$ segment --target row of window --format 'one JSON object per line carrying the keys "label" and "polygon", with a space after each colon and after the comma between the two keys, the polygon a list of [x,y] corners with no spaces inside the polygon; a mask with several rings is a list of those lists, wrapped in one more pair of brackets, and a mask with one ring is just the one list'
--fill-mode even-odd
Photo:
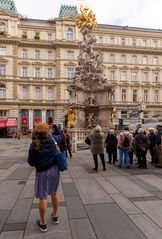
{"label": "row of window", "polygon": [[[127,102],[128,100],[128,94],[127,89],[121,89],[121,101],[123,102]],[[133,89],[132,96],[132,101],[133,103],[137,103],[139,98],[138,91],[137,89]],[[146,103],[150,102],[149,99],[150,99],[150,95],[149,90],[144,90],[143,93],[143,97],[142,97],[144,102]],[[153,93],[154,102],[156,103],[160,102],[160,90],[154,90]],[[115,102],[116,100],[116,95],[114,90],[114,93],[112,97],[112,101]]]}
{"label": "row of window", "polygon": [[[142,58],[142,62],[140,62],[137,56],[138,55],[133,55],[131,58],[131,63],[134,64],[145,64],[145,65],[149,63],[150,63],[148,59],[150,57],[146,56],[143,56]],[[120,57],[119,63],[125,64],[128,63],[127,60],[127,56],[123,54]],[[109,62],[112,63],[117,63],[116,56],[115,54],[110,54]],[[152,59],[152,63],[153,65],[157,65],[158,63],[158,57],[156,56],[155,55]]]}
{"label": "row of window", "polygon": [[[141,77],[137,75],[139,75],[138,71],[132,71],[131,74],[131,80],[134,81],[139,81],[141,78]],[[160,82],[160,76],[159,72],[152,72],[152,81],[155,82]],[[117,76],[115,75],[117,75],[115,70],[111,70],[110,72],[109,79],[113,81],[117,80]],[[120,74],[120,80],[123,81],[124,81],[128,80],[127,73],[127,71],[121,71]],[[143,73],[142,71],[142,81],[147,81],[147,83],[150,79],[149,78],[149,72],[145,71]]]}
{"label": "row of window", "polygon": [[[110,54],[109,58],[109,62],[112,63],[120,63],[124,64],[129,63],[127,60],[127,56],[124,54],[121,55],[119,60],[118,58],[117,60],[117,56],[114,54]],[[131,59],[131,63],[134,64],[138,64],[143,63],[141,64],[146,64],[150,63],[149,57],[148,56],[144,56],[142,57],[142,61],[140,62],[138,57],[136,56],[138,55],[132,55]],[[35,50],[34,54],[34,58],[37,60],[43,59],[42,56],[44,57],[44,52],[41,56],[41,51],[39,50]],[[75,58],[75,56],[74,51],[68,50],[66,53],[66,59],[67,59],[71,60]],[[31,58],[31,54],[29,58],[28,51],[28,49],[22,49],[21,54],[21,58],[26,59]],[[54,58],[52,50],[48,50],[50,51],[47,51],[47,59],[49,60],[53,60]],[[158,58],[157,56],[153,56],[152,60],[152,64],[155,65],[159,64],[158,63]],[[6,55],[6,47],[1,47],[0,50],[0,55]]]}
{"label": "row of window", "polygon": [[[21,77],[29,77],[29,67],[25,66],[21,67]],[[34,70],[34,77],[37,78],[41,78],[42,76],[41,71],[41,67],[35,67]],[[153,82],[160,82],[160,73],[158,72],[152,72],[152,78]],[[46,77],[50,79],[54,78],[54,69],[52,68],[47,68],[47,73]],[[138,71],[132,71],[131,75],[131,79],[132,81],[136,81],[140,80],[138,76]],[[74,75],[74,68],[70,68],[72,67],[68,68],[66,74],[67,78],[72,78]],[[127,71],[123,70],[121,71],[120,72],[120,80],[123,81],[127,80]],[[5,76],[6,74],[6,65],[2,65],[4,64],[0,65],[0,76]],[[110,72],[109,79],[113,81],[116,80],[116,72],[115,70],[111,70]],[[149,81],[149,72],[145,71],[141,73],[143,74],[142,79],[144,81]]]}
{"label": "row of window", "polygon": [[[25,66],[22,66],[21,69],[21,77],[32,77],[30,76],[29,75],[29,67]],[[41,73],[41,67],[35,67],[34,70],[34,76],[35,78],[39,78],[43,77]],[[50,67],[51,68],[47,68],[47,72],[46,77],[50,79],[54,78],[54,69]],[[67,78],[72,78],[74,75],[74,68],[67,68],[66,74]],[[0,67],[0,76],[6,76],[6,66],[5,64],[1,64]]]}
{"label": "row of window", "polygon": [[[29,86],[22,86],[20,92],[20,98],[26,100],[30,98]],[[35,86],[34,91],[34,99],[37,100],[42,100],[42,88],[38,86]],[[54,88],[55,87],[47,87],[47,100],[54,100],[54,94],[55,96]],[[0,97],[1,99],[5,99],[6,97],[6,86],[2,84],[0,86]]]}
{"label": "row of window", "polygon": [[117,37],[113,36],[115,37],[98,36],[98,43],[106,43],[120,45],[124,45],[122,46],[127,45],[134,46],[151,47],[158,47],[160,46],[160,42],[159,40],[149,39],[141,39],[131,38]]}
{"label": "row of window", "polygon": [[[21,58],[26,59],[31,58],[31,53],[29,57],[29,52],[28,54],[29,50],[27,49],[22,49],[21,52]],[[35,50],[34,54],[34,58],[37,60],[43,59],[42,56],[44,57],[44,53],[40,53],[42,52],[39,50]],[[68,52],[67,50],[66,59],[74,59],[74,51],[69,50]],[[53,52],[54,51],[51,50],[47,51],[47,59],[49,60],[53,60],[54,58]],[[6,47],[0,47],[0,55],[6,56],[7,55],[7,51]]]}
{"label": "row of window", "polygon": [[[66,30],[66,40],[71,41],[75,40],[74,39],[74,29],[72,27],[68,27]],[[35,32],[34,37],[34,39],[40,40],[39,39],[45,40],[44,39],[43,37],[42,39],[41,32],[37,32],[39,31]],[[47,37],[48,41],[53,41],[54,39],[54,35],[51,33],[47,33]],[[27,31],[23,31],[22,34],[22,38],[27,39],[29,34]]]}
{"label": "row of window", "polygon": [[[29,86],[22,86],[21,89],[20,94],[20,98],[23,99],[28,99],[30,98],[29,91]],[[34,91],[35,96],[35,100],[42,100],[42,88],[38,86],[35,86]],[[54,88],[52,87],[48,87],[47,90],[47,100],[54,100]],[[128,100],[128,96],[127,89],[121,89],[121,101],[123,102],[127,102]],[[1,99],[5,99],[6,97],[6,86],[2,84],[0,86],[0,97]],[[138,101],[138,93],[137,89],[133,89],[132,96],[132,101],[135,103],[139,102]],[[156,90],[153,91],[154,97],[154,102],[160,102],[160,91],[156,89]],[[144,102],[149,102],[149,90],[144,90],[143,93],[143,98]],[[112,100],[115,101],[115,91],[112,97]]]}

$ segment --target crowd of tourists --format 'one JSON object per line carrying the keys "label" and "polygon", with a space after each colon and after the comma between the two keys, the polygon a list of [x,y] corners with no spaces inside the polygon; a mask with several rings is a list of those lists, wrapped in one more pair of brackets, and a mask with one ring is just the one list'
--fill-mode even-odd
{"label": "crowd of tourists", "polygon": [[143,169],[147,169],[147,165],[148,161],[147,158],[148,152],[150,152],[151,160],[151,164],[157,167],[162,167],[162,125],[160,124],[157,125],[156,128],[149,128],[148,133],[143,129],[141,124],[138,124],[134,132],[127,126],[124,127],[122,131],[118,134],[114,129],[110,129],[105,140],[104,134],[101,130],[101,128],[98,124],[87,137],[85,141],[87,143],[90,145],[91,152],[93,156],[94,164],[93,171],[98,171],[98,161],[97,157],[99,154],[102,164],[103,170],[106,170],[105,158],[104,153],[104,146],[106,146],[106,150],[108,157],[108,164],[116,164],[117,162],[119,168],[125,167],[126,168],[130,168],[133,164],[135,158],[137,161],[137,167]]}

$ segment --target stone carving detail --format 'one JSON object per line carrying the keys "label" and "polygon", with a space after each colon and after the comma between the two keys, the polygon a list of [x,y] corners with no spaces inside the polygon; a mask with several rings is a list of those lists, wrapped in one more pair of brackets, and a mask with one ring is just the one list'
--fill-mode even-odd
{"label": "stone carving detail", "polygon": [[83,36],[83,40],[80,44],[80,52],[78,58],[78,65],[75,70],[74,78],[73,83],[71,86],[71,90],[72,88],[76,88],[90,92],[105,91],[111,90],[111,88],[107,80],[104,75],[103,59],[103,55],[102,52],[95,52],[93,49],[96,42],[96,40],[95,36],[93,36],[91,29],[85,28],[82,31]]}
{"label": "stone carving detail", "polygon": [[91,128],[97,125],[97,119],[95,117],[93,112],[92,113],[91,111],[87,117],[87,128]]}

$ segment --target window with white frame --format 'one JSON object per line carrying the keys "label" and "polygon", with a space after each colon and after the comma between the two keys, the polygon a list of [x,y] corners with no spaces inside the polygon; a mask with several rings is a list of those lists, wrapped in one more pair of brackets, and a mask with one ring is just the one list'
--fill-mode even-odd
{"label": "window with white frame", "polygon": [[110,54],[110,63],[115,63],[115,54]]}
{"label": "window with white frame", "polygon": [[115,79],[115,72],[116,71],[112,70],[110,72],[110,80],[114,81]]}
{"label": "window with white frame", "polygon": [[0,55],[6,55],[6,47],[0,47]]}
{"label": "window with white frame", "polygon": [[137,96],[138,98],[137,93],[137,89],[133,89],[133,103],[136,103],[137,101]]}
{"label": "window with white frame", "polygon": [[21,55],[23,59],[27,59],[27,49],[22,49]]}
{"label": "window with white frame", "polygon": [[124,45],[126,44],[126,42],[125,38],[122,38],[121,40],[121,44]]}
{"label": "window with white frame", "polygon": [[35,78],[40,78],[41,76],[41,71],[40,67],[35,67]]}
{"label": "window with white frame", "polygon": [[0,84],[0,99],[5,99],[6,97],[6,86],[4,84]]}
{"label": "window with white frame", "polygon": [[143,79],[144,81],[148,81],[149,80],[148,77],[148,72],[143,72]]}
{"label": "window with white frame", "polygon": [[153,47],[157,47],[157,41],[155,40],[153,40]]}
{"label": "window with white frame", "polygon": [[154,93],[154,100],[157,104],[159,101],[159,90],[155,90]]}
{"label": "window with white frame", "polygon": [[67,30],[67,40],[69,41],[73,41],[73,30],[70,26]]}
{"label": "window with white frame", "polygon": [[148,102],[148,90],[144,90],[144,102]]}
{"label": "window with white frame", "polygon": [[103,43],[103,36],[99,36],[98,41],[99,43]]}
{"label": "window with white frame", "polygon": [[0,64],[0,76],[6,76],[6,65],[4,64]]}
{"label": "window with white frame", "polygon": [[53,78],[53,68],[48,68],[47,71],[47,78],[51,78],[49,79]]}
{"label": "window with white frame", "polygon": [[37,100],[41,100],[41,88],[38,86],[36,86],[35,89],[35,99]]}
{"label": "window with white frame", "polygon": [[143,56],[143,64],[147,64],[147,57],[145,56]]}
{"label": "window with white frame", "polygon": [[52,60],[53,58],[53,56],[52,51],[48,51],[48,60]]}
{"label": "window with white frame", "polygon": [[153,72],[153,80],[154,82],[158,82],[159,80],[159,73],[157,72]]}
{"label": "window with white frame", "polygon": [[67,68],[67,78],[73,78],[74,76],[74,68]]}
{"label": "window with white frame", "polygon": [[137,71],[133,71],[132,74],[132,81],[138,81],[138,72]]}
{"label": "window with white frame", "polygon": [[157,57],[153,57],[153,65],[157,65],[158,61]]}
{"label": "window with white frame", "polygon": [[69,50],[68,52],[67,50],[67,59],[72,60],[70,59],[74,59],[74,51]]}
{"label": "window with white frame", "polygon": [[132,57],[132,64],[137,64],[137,57],[138,56],[134,55]]}
{"label": "window with white frame", "polygon": [[120,77],[122,81],[125,80],[126,80],[126,71],[121,71],[120,76]]}
{"label": "window with white frame", "polygon": [[29,87],[27,86],[22,86],[22,99],[29,99]]}
{"label": "window with white frame", "polygon": [[143,38],[142,44],[144,47],[147,46],[147,41],[144,39]]}
{"label": "window with white frame", "polygon": [[121,55],[121,63],[126,63],[126,55]]}
{"label": "window with white frame", "polygon": [[132,45],[135,46],[136,46],[136,39],[132,39]]}
{"label": "window with white frame", "polygon": [[126,93],[126,89],[122,89],[122,102],[126,102],[127,97]]}
{"label": "window with white frame", "polygon": [[54,96],[53,98],[53,87],[48,87],[47,94],[47,99],[49,100],[53,100]]}
{"label": "window with white frame", "polygon": [[52,33],[48,33],[48,41],[52,41]]}
{"label": "window with white frame", "polygon": [[40,50],[35,50],[35,59],[38,59],[36,60],[40,59]]}
{"label": "window with white frame", "polygon": [[24,77],[28,77],[28,67],[26,66],[22,66],[21,71],[21,76]]}
{"label": "window with white frame", "polygon": [[115,40],[114,37],[110,37],[110,39],[109,43],[111,44],[115,44]]}

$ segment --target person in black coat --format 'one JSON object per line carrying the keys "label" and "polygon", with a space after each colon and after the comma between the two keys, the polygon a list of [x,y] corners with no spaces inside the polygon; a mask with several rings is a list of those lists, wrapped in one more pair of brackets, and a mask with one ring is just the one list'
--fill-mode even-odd
{"label": "person in black coat", "polygon": [[113,129],[109,129],[111,130],[109,131],[105,141],[106,145],[106,151],[108,154],[108,163],[111,164],[112,162],[112,157],[113,159],[113,163],[114,165],[117,160],[117,142],[118,144],[117,135],[116,137],[115,133]]}
{"label": "person in black coat", "polygon": [[149,133],[147,137],[149,141],[149,149],[151,157],[151,163],[154,164],[156,159],[156,155],[155,142],[156,135],[155,134],[155,129],[153,128],[149,128]]}

